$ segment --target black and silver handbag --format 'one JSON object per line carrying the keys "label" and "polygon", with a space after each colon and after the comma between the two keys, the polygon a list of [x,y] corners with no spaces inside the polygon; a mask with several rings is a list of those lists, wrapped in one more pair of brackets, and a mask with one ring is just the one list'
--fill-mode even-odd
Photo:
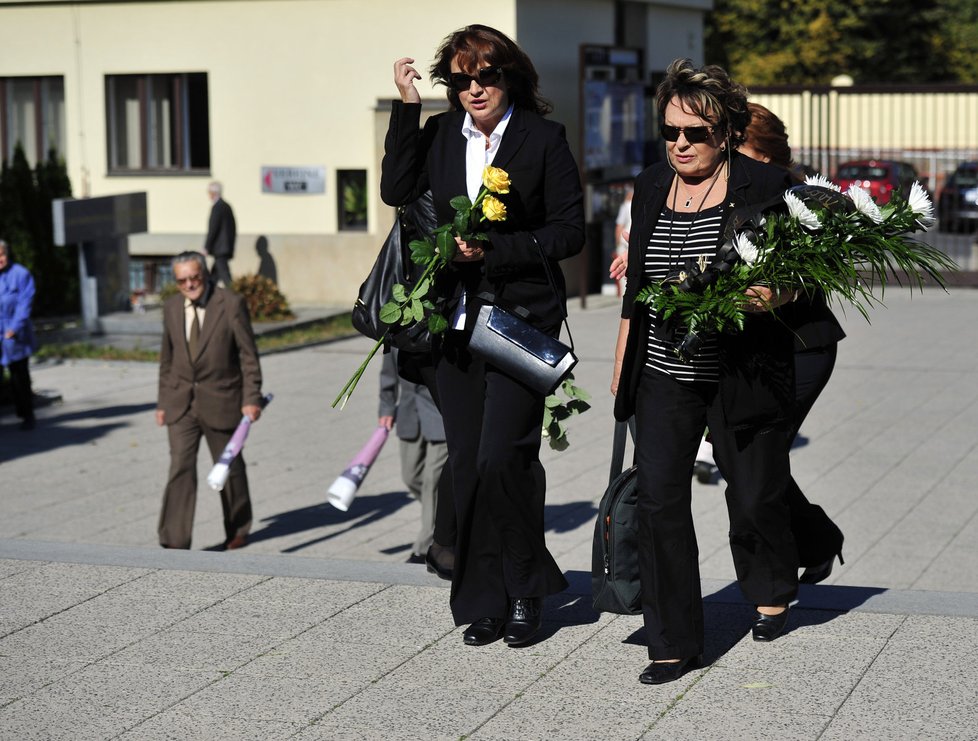
{"label": "black and silver handbag", "polygon": [[573,340],[567,320],[566,308],[560,299],[550,266],[536,238],[531,236],[540,253],[548,280],[552,289],[571,343],[570,347],[525,321],[529,313],[522,309],[508,310],[494,303],[483,305],[480,309],[469,343],[471,351],[536,391],[546,395],[552,393],[569,374],[578,361],[573,351]]}

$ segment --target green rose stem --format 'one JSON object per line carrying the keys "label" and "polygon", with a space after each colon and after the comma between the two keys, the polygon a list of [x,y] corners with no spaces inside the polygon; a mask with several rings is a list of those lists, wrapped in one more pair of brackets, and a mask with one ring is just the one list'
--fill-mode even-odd
{"label": "green rose stem", "polygon": [[[355,389],[366,368],[378,350],[388,338],[389,329],[374,345],[366,357],[333,401],[331,407],[335,409],[339,403],[341,411]],[[398,305],[402,307],[409,304],[413,300],[417,299],[422,293],[426,293],[429,286],[427,280],[436,269],[448,263],[435,258],[430,262],[413,289],[403,302]]]}

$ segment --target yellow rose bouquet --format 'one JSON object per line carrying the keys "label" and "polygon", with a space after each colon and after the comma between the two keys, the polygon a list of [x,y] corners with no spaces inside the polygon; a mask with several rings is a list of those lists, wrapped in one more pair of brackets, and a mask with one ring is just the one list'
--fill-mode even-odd
{"label": "yellow rose bouquet", "polygon": [[[453,260],[457,253],[456,237],[464,241],[484,241],[489,238],[483,229],[486,222],[503,222],[507,216],[505,203],[496,196],[509,194],[511,183],[509,174],[504,169],[487,166],[483,173],[482,186],[474,202],[465,195],[456,196],[449,202],[456,212],[453,222],[437,227],[430,236],[409,243],[412,263],[425,267],[414,285],[394,284],[391,291],[391,299],[381,308],[380,319],[386,324],[406,327],[424,322],[431,334],[442,334],[448,326],[448,321],[437,309],[431,291],[437,274]],[[386,333],[377,342],[334,400],[332,406],[343,406],[352,394],[369,362],[389,337]]]}

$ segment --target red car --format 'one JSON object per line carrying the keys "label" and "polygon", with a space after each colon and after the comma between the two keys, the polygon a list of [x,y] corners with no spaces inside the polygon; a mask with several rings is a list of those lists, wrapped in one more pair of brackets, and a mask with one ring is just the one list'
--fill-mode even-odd
{"label": "red car", "polygon": [[889,203],[894,190],[898,190],[902,195],[907,196],[914,181],[921,181],[913,166],[904,162],[885,160],[861,160],[847,162],[840,165],[836,174],[832,181],[846,191],[852,183],[860,187],[872,196],[878,205]]}

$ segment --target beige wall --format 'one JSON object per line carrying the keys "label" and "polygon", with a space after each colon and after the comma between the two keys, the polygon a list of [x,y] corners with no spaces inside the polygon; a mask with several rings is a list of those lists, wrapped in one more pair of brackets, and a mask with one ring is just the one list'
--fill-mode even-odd
{"label": "beige wall", "polygon": [[[472,21],[490,25],[516,38],[528,49],[541,75],[541,89],[556,105],[554,117],[567,125],[571,149],[578,150],[578,51],[580,43],[613,43],[614,0],[498,0],[476,6],[439,0],[253,0],[98,2],[12,4],[0,0],[0,76],[63,75],[64,81],[69,176],[76,196],[98,196],[137,191],[148,192],[149,233],[129,240],[132,255],[166,255],[202,244],[210,207],[204,191],[209,180],[220,179],[237,218],[239,237],[233,271],[252,272],[259,262],[253,248],[258,235],[267,237],[283,291],[295,303],[350,303],[392,222],[392,210],[379,202],[379,167],[387,115],[383,102],[395,95],[391,66],[397,56],[413,56],[423,77],[442,38]],[[191,175],[111,176],[107,173],[105,76],[113,74],[207,72],[211,172]],[[366,169],[369,204],[367,233],[339,232],[337,223],[336,170]],[[262,195],[259,170],[263,166],[325,166],[328,184],[325,195]],[[424,80],[418,84],[428,112],[443,109],[444,93]],[[696,7],[711,0],[671,0],[663,5]]]}

